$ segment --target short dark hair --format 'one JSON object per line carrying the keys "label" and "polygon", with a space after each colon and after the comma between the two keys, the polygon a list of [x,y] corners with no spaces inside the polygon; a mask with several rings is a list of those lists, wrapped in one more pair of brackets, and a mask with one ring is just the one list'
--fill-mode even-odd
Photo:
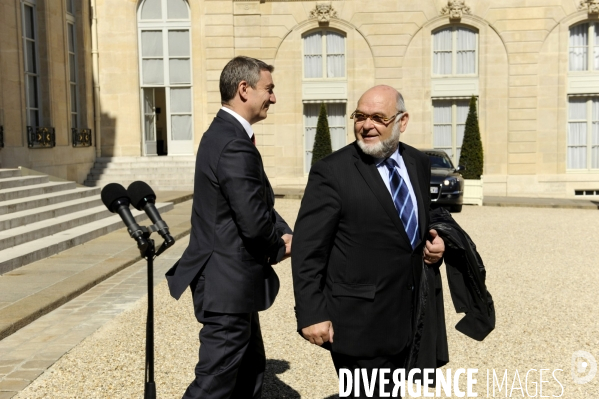
{"label": "short dark hair", "polygon": [[250,87],[255,88],[260,78],[260,71],[266,71],[273,72],[275,67],[255,58],[243,56],[237,56],[228,62],[221,73],[219,85],[221,97],[221,103],[225,104],[235,97],[240,81],[246,81]]}

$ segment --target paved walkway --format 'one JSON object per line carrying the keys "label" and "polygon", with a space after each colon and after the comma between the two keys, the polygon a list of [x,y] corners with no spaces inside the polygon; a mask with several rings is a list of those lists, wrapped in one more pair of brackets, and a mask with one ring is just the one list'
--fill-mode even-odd
{"label": "paved walkway", "polygon": [[[138,300],[147,294],[147,272],[146,261],[142,260],[123,270],[53,311],[37,319],[0,342],[0,399],[11,398],[43,373],[61,357],[118,315],[132,307]],[[186,236],[160,256],[154,263],[154,285],[164,282],[164,274],[181,255],[187,245],[189,235]],[[52,399],[66,397],[57,393],[47,398]]]}
{"label": "paved walkway", "polygon": [[559,199],[551,198],[510,197],[485,196],[483,202],[484,206],[522,207],[539,208],[551,208],[574,209],[588,209],[595,210],[599,209],[599,200],[572,199],[560,198]]}
{"label": "paved walkway", "polygon": [[[119,231],[39,262],[17,269],[12,276],[0,276],[0,324],[6,320],[8,308],[16,316],[29,319],[24,327],[0,341],[0,399],[11,398],[43,373],[46,385],[60,372],[53,367],[50,373],[43,372],[66,353],[78,347],[85,338],[92,336],[103,325],[108,326],[124,312],[137,312],[138,323],[131,333],[143,342],[143,316],[146,310],[139,301],[146,293],[145,261],[137,261],[139,255],[133,242],[124,231]],[[523,288],[520,273],[538,264],[545,273],[524,279],[536,287],[545,287],[538,297],[541,305],[546,298],[548,306],[555,309],[565,308],[568,313],[561,313],[561,320],[576,326],[578,338],[562,338],[567,351],[597,347],[597,314],[587,314],[584,319],[576,319],[585,303],[595,303],[598,298],[584,287],[584,281],[596,281],[596,272],[577,270],[584,262],[583,249],[575,240],[599,219],[596,212],[575,209],[563,210],[513,210],[483,207],[465,207],[463,213],[454,215],[480,245],[485,261],[491,254],[491,274],[495,285],[501,285],[500,298],[508,302],[516,298],[529,308],[533,300]],[[293,306],[287,261],[276,269],[282,280],[282,292],[273,309],[265,313],[263,323],[268,354],[271,392],[281,392],[280,396],[269,394],[268,398],[295,397],[322,398],[335,392],[328,358],[318,349],[303,346],[302,340],[293,333],[293,315],[287,310]],[[175,303],[166,292],[163,275],[184,250],[188,237],[183,237],[158,259],[155,265],[157,308],[165,307],[156,317],[167,317],[162,322],[163,333],[184,321],[192,332],[185,346],[185,361],[193,366],[197,346],[197,324],[190,313],[188,298]],[[93,365],[90,372],[94,374],[100,363],[115,373],[117,380],[123,374],[127,374],[119,355],[111,352],[110,346],[120,346],[123,339],[109,336],[107,340],[96,342],[96,346],[106,345],[106,355],[95,354],[88,362]],[[529,327],[524,326],[526,336],[532,331],[543,339],[533,338],[532,345],[561,339],[550,313],[540,313],[541,322],[533,315],[526,315]],[[174,210],[163,216],[174,234],[183,236],[188,232],[191,200],[176,205]],[[28,396],[39,389],[28,389],[26,397],[104,397],[129,398],[131,394],[117,394],[108,387],[89,395],[78,395],[63,387],[50,396],[47,391],[39,387],[42,396]],[[187,375],[180,376],[182,369],[189,371],[178,358],[167,376],[178,381],[170,385],[168,394],[159,397],[174,397],[189,379]],[[277,210],[283,208],[284,216],[292,225],[299,206],[299,200],[278,200]],[[481,350],[459,335],[455,344],[475,351],[459,358],[466,361],[479,351],[489,354],[489,347],[482,344]],[[505,339],[512,340],[508,347],[522,355],[523,348],[517,345],[529,342],[521,336],[509,335]],[[127,383],[136,385],[143,381],[143,364],[132,372],[137,376]],[[513,318],[519,305],[504,308],[504,320]],[[505,227],[506,219],[513,219],[524,232],[512,232],[512,227]],[[298,369],[311,377],[295,386]],[[508,362],[491,355],[497,367],[508,368]],[[308,364],[297,363],[296,359],[307,355],[313,360]],[[80,362],[81,353],[76,350],[68,361]],[[325,372],[316,376],[312,369],[321,363]],[[175,319],[167,319],[174,303],[177,308]],[[448,318],[448,331],[456,321],[451,313]],[[108,380],[102,381],[90,376],[96,384],[113,384]],[[143,359],[143,344],[135,355]],[[495,252],[498,245],[512,250]],[[505,284],[514,284],[514,289],[502,289]],[[555,264],[554,258],[559,259],[565,269]],[[130,322],[119,322],[131,331]],[[83,392],[91,388],[86,379]],[[558,360],[570,356],[560,352]],[[574,277],[589,275],[580,282]],[[568,306],[567,301],[583,296]],[[533,358],[548,358],[536,353]],[[509,366],[521,367],[510,360]],[[591,259],[599,255],[591,250]],[[545,248],[546,241],[552,241],[550,247]],[[286,325],[280,333],[279,323]],[[547,296],[545,291],[559,293]],[[158,200],[167,202],[159,193]],[[490,344],[496,346],[499,341],[493,340]],[[580,386],[580,393],[589,392]],[[453,313],[449,305],[445,312]],[[458,367],[470,367],[462,362]],[[589,322],[595,327],[588,329]],[[498,331],[500,337],[506,334]]]}

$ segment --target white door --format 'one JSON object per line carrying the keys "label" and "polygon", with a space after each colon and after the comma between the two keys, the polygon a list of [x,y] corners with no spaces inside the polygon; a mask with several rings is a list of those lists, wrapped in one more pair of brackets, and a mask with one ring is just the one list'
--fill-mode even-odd
{"label": "white door", "polygon": [[191,87],[172,87],[168,90],[167,105],[168,110],[167,114],[169,119],[168,124],[171,127],[167,129],[168,133],[168,151],[169,155],[193,155],[193,133],[192,114]]}
{"label": "white door", "polygon": [[168,51],[167,75],[170,88],[167,90],[168,142],[169,155],[193,155],[192,93],[191,58],[190,33],[190,29],[170,29],[167,31],[166,44]]}
{"label": "white door", "polygon": [[156,118],[155,95],[154,88],[144,88],[142,90],[144,117],[143,124],[144,130],[143,134],[144,140],[144,155],[157,155],[156,126]]}

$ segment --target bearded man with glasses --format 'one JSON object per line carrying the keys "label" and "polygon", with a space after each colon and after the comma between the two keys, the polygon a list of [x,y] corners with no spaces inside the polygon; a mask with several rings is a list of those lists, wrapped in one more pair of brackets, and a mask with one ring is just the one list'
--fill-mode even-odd
{"label": "bearded man with glasses", "polygon": [[[428,230],[430,203],[430,164],[428,156],[400,141],[400,135],[406,130],[409,118],[402,95],[391,86],[374,86],[362,95],[353,114],[355,141],[313,165],[295,227],[292,263],[298,330],[309,343],[329,348],[337,373],[341,369],[366,369],[371,377],[372,370],[384,368],[392,370],[404,368],[414,329],[413,314],[414,297],[423,261],[434,269],[437,276],[445,248],[444,243],[435,230]],[[354,397],[368,397],[362,388],[358,395],[354,390]],[[376,386],[373,397],[379,397],[380,391]]]}

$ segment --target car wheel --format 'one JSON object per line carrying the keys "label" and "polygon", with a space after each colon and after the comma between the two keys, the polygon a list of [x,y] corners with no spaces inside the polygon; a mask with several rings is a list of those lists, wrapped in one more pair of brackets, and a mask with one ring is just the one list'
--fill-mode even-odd
{"label": "car wheel", "polygon": [[453,212],[458,213],[462,211],[462,206],[461,204],[459,205],[452,205],[451,208],[451,212]]}

